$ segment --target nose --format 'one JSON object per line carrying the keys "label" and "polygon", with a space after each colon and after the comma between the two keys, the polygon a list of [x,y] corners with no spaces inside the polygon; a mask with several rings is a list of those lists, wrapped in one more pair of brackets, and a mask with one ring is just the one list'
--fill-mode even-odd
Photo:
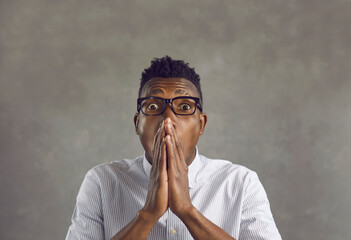
{"label": "nose", "polygon": [[170,103],[167,103],[164,111],[162,115],[163,116],[163,120],[167,120],[165,119],[170,118],[174,126],[176,124],[174,124],[176,121],[176,114],[173,112],[172,107]]}

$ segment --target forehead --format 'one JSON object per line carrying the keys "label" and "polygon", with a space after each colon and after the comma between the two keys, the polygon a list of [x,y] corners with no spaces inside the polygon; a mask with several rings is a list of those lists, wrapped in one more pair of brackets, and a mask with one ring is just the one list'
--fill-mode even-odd
{"label": "forehead", "polygon": [[196,86],[190,81],[184,78],[153,78],[146,82],[143,88],[141,93],[141,97],[156,95],[160,95],[158,94],[165,95],[169,94],[176,95],[185,95],[199,97],[199,95]]}

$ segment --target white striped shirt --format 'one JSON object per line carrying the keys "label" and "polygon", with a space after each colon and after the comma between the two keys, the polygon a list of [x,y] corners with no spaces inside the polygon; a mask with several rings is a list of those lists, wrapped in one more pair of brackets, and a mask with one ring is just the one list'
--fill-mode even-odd
{"label": "white striped shirt", "polygon": [[[237,240],[282,240],[277,229],[270,210],[270,206],[264,189],[258,178],[256,173],[242,166],[223,160],[215,160],[207,158],[197,153],[195,159],[188,168],[189,186],[189,191],[192,203],[198,211]],[[146,198],[151,167],[144,155],[132,160],[124,160],[96,166],[87,173],[80,189],[72,218],[72,224],[67,232],[66,240],[100,240],[104,239],[109,240],[132,220],[144,205]],[[193,239],[186,227],[178,217],[168,209],[151,230],[148,239],[177,239],[184,240]]]}

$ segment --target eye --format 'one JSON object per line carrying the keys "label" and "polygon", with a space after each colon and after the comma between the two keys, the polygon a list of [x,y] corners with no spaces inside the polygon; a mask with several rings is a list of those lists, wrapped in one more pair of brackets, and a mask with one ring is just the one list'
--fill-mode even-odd
{"label": "eye", "polygon": [[152,103],[148,105],[147,109],[150,110],[156,110],[160,107],[155,103]]}
{"label": "eye", "polygon": [[187,111],[191,109],[191,106],[188,104],[186,104],[184,103],[180,105],[179,108],[181,111]]}

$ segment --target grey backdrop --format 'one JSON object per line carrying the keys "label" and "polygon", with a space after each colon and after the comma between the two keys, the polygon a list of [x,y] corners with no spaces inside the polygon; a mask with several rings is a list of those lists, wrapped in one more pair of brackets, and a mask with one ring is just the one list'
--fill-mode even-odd
{"label": "grey backdrop", "polygon": [[210,157],[228,159],[257,171],[267,191],[278,228],[284,240],[329,239],[350,239],[351,233],[351,177],[350,173],[351,135],[351,32],[351,0],[327,0],[165,1],[100,1],[0,0],[0,45],[1,51],[0,74],[0,127],[1,175],[0,184],[1,198],[0,239],[17,239],[63,239],[69,226],[77,192],[85,174],[94,165],[128,157],[135,157],[143,152],[133,128],[133,117],[140,74],[153,57],[168,55],[189,61],[202,78],[205,106],[209,119],[206,131],[199,141],[200,152]]}

